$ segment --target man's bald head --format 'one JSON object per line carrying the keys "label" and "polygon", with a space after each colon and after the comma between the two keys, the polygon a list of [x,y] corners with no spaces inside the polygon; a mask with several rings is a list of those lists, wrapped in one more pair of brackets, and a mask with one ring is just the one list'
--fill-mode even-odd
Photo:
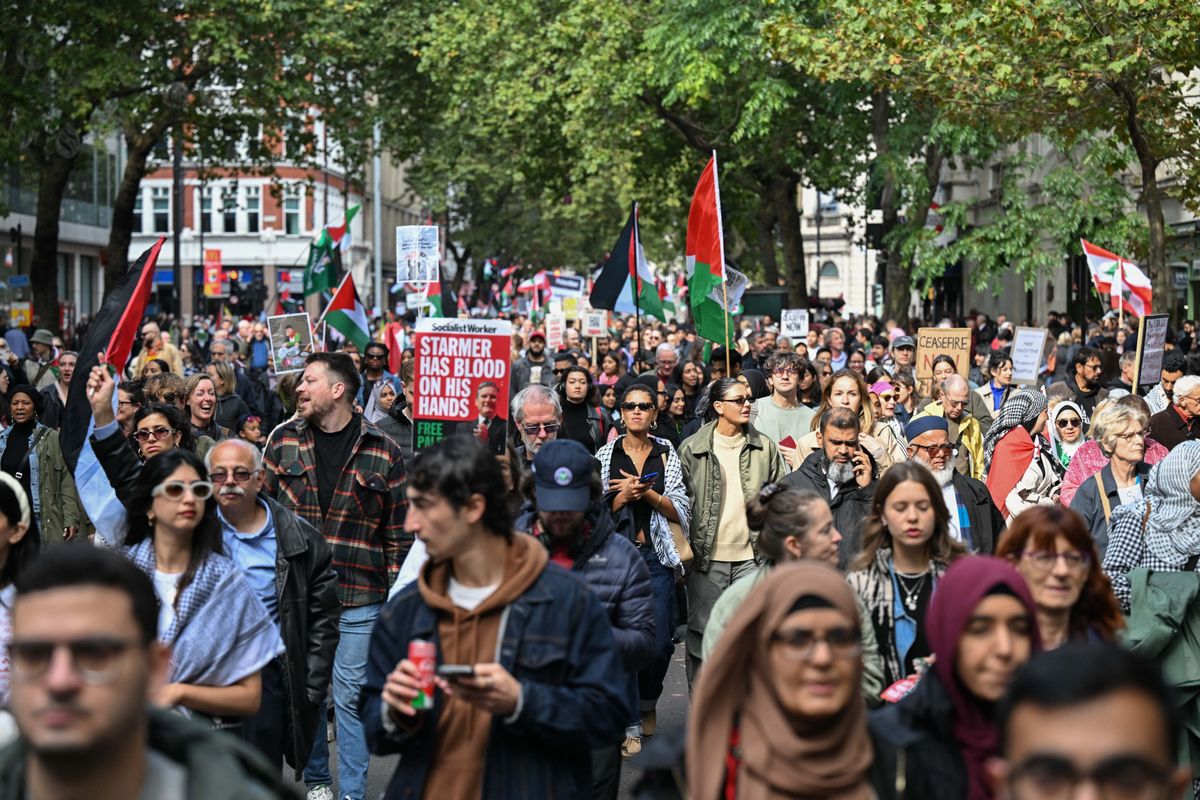
{"label": "man's bald head", "polygon": [[942,400],[946,417],[957,423],[967,416],[967,408],[970,389],[966,380],[958,374],[954,374],[941,383]]}

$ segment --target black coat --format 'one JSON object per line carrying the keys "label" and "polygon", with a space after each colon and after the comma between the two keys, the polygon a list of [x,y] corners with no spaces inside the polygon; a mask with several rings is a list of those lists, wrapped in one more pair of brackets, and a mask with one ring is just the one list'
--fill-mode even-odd
{"label": "black coat", "polygon": [[[852,480],[840,486],[836,496],[831,499],[829,485],[823,465],[823,451],[818,450],[807,457],[799,468],[782,479],[781,483],[787,486],[815,491],[829,503],[835,526],[843,539],[839,542],[838,565],[844,571],[861,549],[863,524],[870,511],[877,482],[876,476],[867,487],[860,487]],[[872,471],[877,470],[872,459]]]}
{"label": "black coat", "polygon": [[[1080,485],[1069,507],[1081,516],[1088,525],[1102,562],[1108,545],[1109,519],[1105,514],[1096,480],[1097,475],[1103,483],[1105,495],[1109,501],[1110,510],[1115,509],[1122,504],[1110,463],[1096,475],[1085,479]],[[1142,462],[1136,466],[1136,473],[1144,482],[1150,470],[1150,465]]]}
{"label": "black coat", "polygon": [[953,704],[934,672],[928,671],[915,689],[898,703],[886,706],[869,716],[869,728],[876,755],[868,777],[879,800],[962,800],[968,796],[967,771],[952,730]]}
{"label": "black coat", "polygon": [[[990,554],[994,552],[998,540],[1005,529],[1004,517],[995,505],[990,492],[984,483],[962,475],[956,471],[952,481],[957,494],[966,507],[975,552],[982,554]],[[957,514],[957,509],[949,509],[950,514]]]}

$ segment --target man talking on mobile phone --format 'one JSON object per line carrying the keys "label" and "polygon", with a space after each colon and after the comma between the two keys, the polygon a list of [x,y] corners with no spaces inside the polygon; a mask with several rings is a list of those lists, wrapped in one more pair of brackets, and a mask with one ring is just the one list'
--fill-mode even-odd
{"label": "man talking on mobile phone", "polygon": [[[471,436],[457,436],[420,451],[408,473],[406,530],[425,543],[429,557],[418,578],[386,604],[372,631],[359,707],[369,746],[374,754],[400,753],[386,798],[503,798],[521,796],[575,800],[591,795],[593,749],[619,745],[632,712],[625,674],[606,613],[593,591],[550,560],[546,548],[529,536],[514,534],[501,467],[483,443]],[[439,677],[432,709],[420,711],[411,705],[423,686],[421,672],[407,656],[410,642],[418,639],[435,644],[437,664],[470,665],[472,675],[450,679]]]}

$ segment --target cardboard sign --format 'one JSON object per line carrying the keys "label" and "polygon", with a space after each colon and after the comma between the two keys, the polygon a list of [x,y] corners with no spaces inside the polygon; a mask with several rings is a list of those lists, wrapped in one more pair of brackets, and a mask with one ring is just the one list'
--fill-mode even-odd
{"label": "cardboard sign", "polygon": [[785,337],[794,343],[806,339],[809,328],[809,311],[805,309],[784,309],[781,313],[781,321],[780,336]]}
{"label": "cardboard sign", "polygon": [[1161,368],[1169,322],[1169,314],[1153,314],[1140,318],[1137,348],[1137,359],[1135,393],[1138,385],[1146,385],[1157,384],[1161,379]]}
{"label": "cardboard sign", "polygon": [[286,315],[272,316],[267,319],[273,366],[276,374],[303,371],[307,357],[314,352],[314,345],[310,317],[306,312]]}
{"label": "cardboard sign", "polygon": [[1037,382],[1045,351],[1047,331],[1040,328],[1016,327],[1011,352],[1013,363],[1012,383],[1020,385],[1031,385]]}
{"label": "cardboard sign", "polygon": [[598,311],[589,311],[584,313],[582,317],[582,335],[585,337],[603,337],[609,335],[608,326],[608,312],[603,310]]}
{"label": "cardboard sign", "polygon": [[511,322],[504,320],[464,320],[440,318],[421,318],[417,322],[413,340],[415,354],[413,419],[414,450],[418,451],[456,434],[468,434],[480,438],[496,453],[504,453],[508,435],[508,406],[510,371]]}
{"label": "cardboard sign", "polygon": [[547,350],[552,353],[562,347],[565,333],[566,321],[562,314],[552,313],[547,316],[545,326]]}
{"label": "cardboard sign", "polygon": [[971,343],[972,333],[970,328],[935,328],[919,328],[916,337],[916,371],[915,376],[921,390],[927,397],[933,377],[933,361],[937,356],[945,354],[953,359],[960,376],[967,378],[971,362]]}
{"label": "cardboard sign", "polygon": [[396,232],[397,282],[430,282],[439,279],[440,250],[438,226],[397,226]]}

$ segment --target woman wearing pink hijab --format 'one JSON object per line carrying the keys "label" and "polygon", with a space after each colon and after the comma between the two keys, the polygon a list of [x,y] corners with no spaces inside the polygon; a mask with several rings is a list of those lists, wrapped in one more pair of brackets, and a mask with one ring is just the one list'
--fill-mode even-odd
{"label": "woman wearing pink hijab", "polygon": [[1042,648],[1036,622],[1036,607],[1024,580],[1009,562],[989,556],[972,556],[954,562],[939,582],[926,618],[926,635],[934,654],[934,665],[924,673],[915,689],[896,704],[880,710],[869,719],[876,755],[870,778],[880,800],[990,800],[992,794],[985,775],[985,762],[999,752],[998,731],[993,718],[994,709],[1017,670]]}

